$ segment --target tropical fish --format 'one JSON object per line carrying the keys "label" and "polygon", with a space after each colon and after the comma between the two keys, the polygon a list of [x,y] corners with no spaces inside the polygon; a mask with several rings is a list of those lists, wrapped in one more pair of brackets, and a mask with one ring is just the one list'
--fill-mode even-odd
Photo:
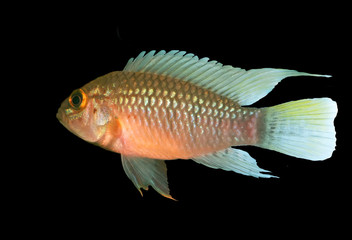
{"label": "tropical fish", "polygon": [[269,178],[274,177],[270,172],[259,167],[254,159],[246,152],[231,146],[251,145],[280,152],[295,157],[310,160],[324,160],[330,158],[336,146],[335,130],[333,122],[337,112],[337,104],[329,98],[318,98],[293,101],[270,107],[261,108],[247,107],[265,96],[284,78],[297,76],[332,77],[328,75],[311,74],[292,70],[269,68],[246,70],[222,64],[216,61],[209,61],[209,58],[199,58],[193,54],[175,50],[170,52],[160,51],[141,52],[135,59],[131,58],[123,70],[109,73],[90,82],[81,88],[74,91],[62,104],[57,114],[59,121],[71,132],[86,141],[111,151],[121,154],[123,168],[129,178],[142,194],[141,188],[147,190],[150,185],[162,195],[172,199],[168,185],[165,160],[184,159],[191,159],[210,168],[221,169],[259,178]]}

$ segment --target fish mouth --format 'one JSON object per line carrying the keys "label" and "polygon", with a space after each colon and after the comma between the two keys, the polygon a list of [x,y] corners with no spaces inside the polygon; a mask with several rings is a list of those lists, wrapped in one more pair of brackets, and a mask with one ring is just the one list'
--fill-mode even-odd
{"label": "fish mouth", "polygon": [[57,119],[61,122],[59,123],[62,123],[62,111],[61,113],[59,109],[56,115]]}
{"label": "fish mouth", "polygon": [[65,118],[63,111],[60,109],[59,109],[56,115],[57,118],[62,125],[66,127],[65,121],[64,120],[64,116]]}
{"label": "fish mouth", "polygon": [[58,111],[56,115],[57,119],[61,122],[62,120],[60,119],[62,119],[60,114],[59,111]]}

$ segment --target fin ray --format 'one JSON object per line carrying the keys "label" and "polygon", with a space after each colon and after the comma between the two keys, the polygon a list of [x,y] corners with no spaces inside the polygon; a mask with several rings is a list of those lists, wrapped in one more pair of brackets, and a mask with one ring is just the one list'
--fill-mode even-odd
{"label": "fin ray", "polygon": [[295,157],[311,160],[324,160],[331,157],[336,145],[335,129],[333,121],[337,113],[337,104],[329,98],[317,98],[315,99],[306,99],[294,101],[263,109],[264,119],[260,132],[261,136],[257,145],[261,147],[280,152]]}
{"label": "fin ray", "polygon": [[202,164],[208,167],[216,169],[220,169],[228,171],[233,171],[244,175],[251,176],[258,178],[270,178],[275,176],[265,173],[269,173],[269,171],[262,169],[257,165],[256,160],[251,157],[248,153],[242,150],[236,149],[230,147],[230,148],[210,154],[193,158],[195,162]]}
{"label": "fin ray", "polygon": [[159,74],[187,81],[215,92],[216,93],[229,98],[237,102],[241,105],[251,105],[268,94],[281,80],[287,77],[299,76],[331,77],[327,75],[311,74],[292,70],[268,68],[246,70],[222,64],[216,61],[209,61],[209,58],[199,58],[193,54],[187,53],[183,51],[174,50],[169,52],[162,50],[155,54],[155,49],[146,54],[142,51],[135,59],[131,58],[123,70],[126,71],[145,72]]}
{"label": "fin ray", "polygon": [[168,185],[167,176],[167,168],[165,162],[162,160],[151,159],[138,157],[134,157],[122,155],[122,162],[123,168],[126,174],[140,192],[143,195],[140,189],[142,188],[148,191],[148,186],[152,186],[157,192],[165,197],[175,200],[171,197]]}

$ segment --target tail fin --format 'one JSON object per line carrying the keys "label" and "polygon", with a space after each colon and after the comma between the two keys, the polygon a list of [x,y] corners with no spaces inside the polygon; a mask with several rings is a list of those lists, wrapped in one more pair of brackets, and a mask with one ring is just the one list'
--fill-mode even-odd
{"label": "tail fin", "polygon": [[337,104],[329,98],[319,98],[315,99],[309,99],[294,101],[263,109],[264,119],[260,129],[260,140],[257,145],[261,147],[273,150],[296,157],[311,160],[324,160],[331,157],[332,153],[335,149],[336,141],[335,134],[334,119],[337,113]]}

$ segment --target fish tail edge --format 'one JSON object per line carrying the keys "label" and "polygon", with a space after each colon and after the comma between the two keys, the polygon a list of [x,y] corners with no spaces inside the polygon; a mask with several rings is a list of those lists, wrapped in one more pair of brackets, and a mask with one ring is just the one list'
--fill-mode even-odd
{"label": "fish tail edge", "polygon": [[262,109],[264,117],[260,127],[260,139],[256,145],[260,147],[280,152],[292,156],[309,160],[324,160],[330,158],[336,147],[336,135],[334,121],[337,114],[337,103],[329,98],[316,98],[314,99],[306,99],[293,101]]}

